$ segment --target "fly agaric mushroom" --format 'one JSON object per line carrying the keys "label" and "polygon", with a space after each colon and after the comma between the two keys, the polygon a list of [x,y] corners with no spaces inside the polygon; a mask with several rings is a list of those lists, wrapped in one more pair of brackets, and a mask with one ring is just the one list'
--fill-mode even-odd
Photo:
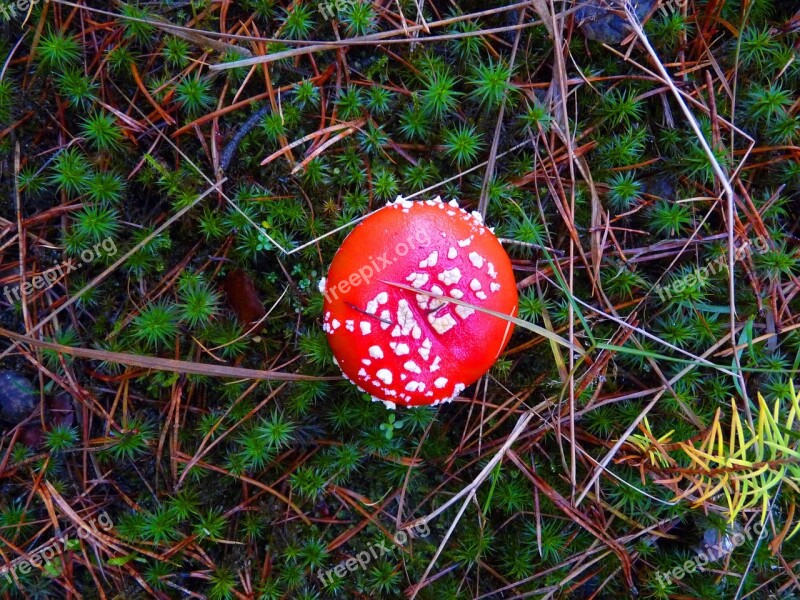
{"label": "fly agaric mushroom", "polygon": [[488,371],[505,347],[514,329],[511,322],[441,298],[447,297],[514,317],[517,311],[518,296],[510,259],[491,230],[483,225],[480,213],[466,213],[454,200],[447,204],[438,199],[415,203],[401,198],[365,218],[346,238],[331,263],[327,278],[319,283],[324,297],[323,326],[342,374],[375,399],[384,401],[391,409],[396,405],[431,405],[450,400]]}

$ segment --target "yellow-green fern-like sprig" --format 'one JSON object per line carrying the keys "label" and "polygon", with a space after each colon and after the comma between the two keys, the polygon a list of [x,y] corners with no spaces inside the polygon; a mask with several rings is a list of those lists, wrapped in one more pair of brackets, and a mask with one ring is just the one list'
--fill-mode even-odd
{"label": "yellow-green fern-like sprig", "polygon": [[[731,523],[742,511],[760,506],[762,526],[769,511],[769,502],[782,483],[800,494],[800,454],[797,450],[798,431],[793,428],[800,417],[800,396],[792,386],[786,418],[781,420],[780,412],[782,401],[778,398],[771,409],[762,396],[758,394],[758,412],[755,430],[749,423],[743,423],[733,400],[730,427],[726,433],[720,421],[721,411],[717,409],[711,426],[698,442],[682,442],[678,445],[692,461],[687,469],[674,469],[691,485],[678,495],[678,499],[693,496],[694,505],[700,505],[721,493],[726,500],[728,518]],[[786,539],[790,538],[800,530],[799,522]]]}

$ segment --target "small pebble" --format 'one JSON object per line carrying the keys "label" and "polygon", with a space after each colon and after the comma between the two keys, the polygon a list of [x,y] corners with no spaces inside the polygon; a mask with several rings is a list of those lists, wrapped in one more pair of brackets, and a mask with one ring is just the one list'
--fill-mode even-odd
{"label": "small pebble", "polygon": [[[617,44],[630,34],[631,30],[626,19],[608,8],[609,4],[604,0],[585,0],[575,13],[575,20],[584,36],[592,40],[613,44]],[[634,3],[636,16],[642,20],[655,4],[657,0],[639,0]]]}
{"label": "small pebble", "polygon": [[39,394],[28,379],[10,370],[2,370],[0,374],[0,420],[11,425],[15,425],[29,416],[37,406],[39,398]]}

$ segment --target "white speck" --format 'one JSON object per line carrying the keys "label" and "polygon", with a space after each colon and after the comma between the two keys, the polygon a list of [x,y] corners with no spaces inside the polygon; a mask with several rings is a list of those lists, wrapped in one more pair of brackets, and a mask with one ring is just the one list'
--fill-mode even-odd
{"label": "white speck", "polygon": [[421,392],[424,391],[425,385],[424,383],[416,381],[410,381],[405,387],[406,391],[414,392],[419,391]]}
{"label": "white speck", "polygon": [[[444,305],[445,301],[438,298],[433,297],[429,297],[429,310],[435,310]],[[443,296],[445,291],[437,285],[432,285],[431,292],[436,295]]]}
{"label": "white speck", "polygon": [[320,293],[324,293],[326,288],[327,280],[324,276],[319,282],[318,285],[318,289]]}
{"label": "white speck", "polygon": [[439,389],[442,389],[446,385],[448,381],[447,378],[443,377],[438,377],[434,382],[434,386]]}
{"label": "white speck", "polygon": [[477,211],[472,211],[471,215],[480,223],[484,222],[483,221],[483,216]]}
{"label": "white speck", "polygon": [[472,308],[460,305],[455,306],[455,312],[463,319],[467,318],[475,312]]}
{"label": "white speck", "polygon": [[401,200],[400,200],[399,204],[405,209],[409,209],[413,207],[413,202],[409,200],[403,200],[405,199]]}
{"label": "white speck", "polygon": [[418,307],[423,310],[427,310],[429,297],[423,294],[416,294],[415,297]]}
{"label": "white speck", "polygon": [[412,329],[412,330],[411,334],[413,339],[418,340],[421,338],[421,330],[419,326],[415,324]]}
{"label": "white speck", "polygon": [[381,380],[384,384],[389,385],[392,383],[393,379],[392,373],[387,369],[383,368],[378,370],[376,374],[377,378]]}
{"label": "white speck", "polygon": [[368,301],[365,311],[366,313],[370,314],[374,314],[377,312],[378,306],[377,302],[374,300],[370,300],[372,301]]}
{"label": "white speck", "polygon": [[469,254],[469,258],[474,267],[479,269],[483,267],[484,261],[483,257],[476,252],[472,252]]}
{"label": "white speck", "polygon": [[371,323],[370,323],[366,321],[361,321],[359,324],[362,335],[367,335],[371,333]]}
{"label": "white speck", "polygon": [[441,362],[441,357],[437,355],[434,359],[434,360],[429,369],[432,373],[440,369],[439,363]]}
{"label": "white speck", "polygon": [[501,285],[497,283],[493,282],[490,283],[490,288],[492,292],[496,292],[500,290],[501,289]]}
{"label": "white speck", "polygon": [[426,361],[428,361],[430,356],[430,351],[433,345],[427,337],[423,342],[421,347],[417,349],[422,358]]}
{"label": "white speck", "polygon": [[428,319],[433,328],[440,334],[443,334],[453,328],[457,323],[450,313],[448,313],[436,318],[434,314],[429,314]]}
{"label": "white speck", "polygon": [[358,373],[358,376],[362,378],[368,378],[368,376],[366,370],[363,368],[361,368]]}
{"label": "white speck", "polygon": [[449,216],[455,216],[456,213],[454,211],[448,210],[447,209],[446,214]]}
{"label": "white speck", "polygon": [[472,240],[472,236],[469,237],[463,240],[458,241],[458,243],[459,247],[464,247],[469,246]]}
{"label": "white speck", "polygon": [[374,385],[380,388],[381,382],[377,380],[373,380],[372,383]]}
{"label": "white speck", "polygon": [[493,263],[489,262],[488,263],[488,273],[493,279],[496,278],[497,274],[494,267]]}
{"label": "white speck", "polygon": [[338,319],[333,319],[331,323],[332,332],[333,331],[334,331],[340,327],[341,325],[340,321],[336,320]]}
{"label": "white speck", "polygon": [[448,205],[455,208],[459,208],[458,202],[454,199],[452,199],[452,200],[448,202]]}
{"label": "white speck", "polygon": [[450,290],[450,294],[453,298],[458,299],[462,299],[464,295],[464,294],[460,289],[456,288]]}
{"label": "white speck", "polygon": [[399,337],[402,335],[402,331],[400,326],[399,325],[395,325],[394,329],[392,330],[391,335],[393,337]]}
{"label": "white speck", "polygon": [[432,311],[436,311],[442,306],[446,304],[444,300],[438,299],[433,299],[430,301],[429,310]]}
{"label": "white speck", "polygon": [[369,366],[373,363],[372,362],[370,359],[362,359],[362,361],[361,361],[364,365]]}
{"label": "white speck", "polygon": [[384,304],[388,302],[388,293],[386,292],[381,292],[376,296],[375,301],[379,304]]}
{"label": "white speck", "polygon": [[482,300],[486,300],[487,298],[486,294],[482,291],[478,291],[476,294],[476,297]]}
{"label": "white speck", "polygon": [[453,397],[458,396],[466,387],[467,386],[461,383],[456,383],[454,387]]}
{"label": "white speck", "polygon": [[408,360],[404,365],[404,368],[410,372],[419,374],[422,372],[420,367],[412,360]]}
{"label": "white speck", "polygon": [[419,263],[419,268],[433,267],[437,264],[438,258],[438,251],[432,251],[427,258]]}
{"label": "white speck", "polygon": [[401,372],[401,377],[400,375],[401,381],[405,381],[407,379],[407,375],[402,373]]}
{"label": "white speck", "polygon": [[402,335],[408,335],[416,323],[413,313],[407,300],[401,299],[398,304],[397,317],[397,322],[402,329]]}
{"label": "white speck", "polygon": [[379,345],[372,345],[368,350],[370,357],[377,359],[382,359],[384,356],[383,352]]}
{"label": "white speck", "polygon": [[477,291],[481,289],[481,285],[479,281],[475,278],[473,278],[470,283],[470,289],[473,291]]}
{"label": "white speck", "polygon": [[387,409],[391,410],[395,410],[397,405],[393,402],[387,400],[377,399],[383,403]]}
{"label": "white speck", "polygon": [[441,237],[446,238],[447,236],[445,232],[440,232]]}
{"label": "white speck", "polygon": [[391,315],[388,310],[384,309],[380,315],[380,319],[382,320],[381,325],[381,329],[384,330],[388,329],[391,325]]}
{"label": "white speck", "polygon": [[410,349],[408,345],[404,343],[399,343],[394,350],[394,351],[397,356],[401,356],[406,355],[410,353]]}
{"label": "white speck", "polygon": [[346,320],[345,322],[345,326],[348,331],[354,331],[354,320]]}
{"label": "white speck", "polygon": [[415,288],[419,288],[423,285],[429,281],[429,275],[425,273],[418,273],[414,272],[409,275],[405,280],[411,282],[411,286]]}
{"label": "white speck", "polygon": [[461,273],[458,267],[454,267],[453,269],[443,271],[443,272],[438,275],[438,279],[447,285],[451,285],[456,284],[460,281]]}
{"label": "white speck", "polygon": [[454,247],[450,247],[448,250],[447,257],[449,259],[455,259],[457,256],[457,251]]}

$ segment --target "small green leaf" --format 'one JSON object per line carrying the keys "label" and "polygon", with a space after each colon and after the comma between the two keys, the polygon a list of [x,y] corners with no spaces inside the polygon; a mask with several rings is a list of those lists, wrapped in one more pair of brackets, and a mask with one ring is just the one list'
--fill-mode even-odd
{"label": "small green leaf", "polygon": [[138,556],[134,554],[130,554],[122,556],[119,557],[115,557],[108,559],[107,564],[114,566],[123,566],[132,560],[135,560]]}
{"label": "small green leaf", "polygon": [[66,549],[71,550],[79,550],[80,548],[80,544],[79,540],[75,539],[69,539],[66,543]]}
{"label": "small green leaf", "polygon": [[58,577],[62,574],[63,569],[62,568],[61,561],[60,557],[56,556],[52,561],[48,561],[44,563],[43,568],[46,573],[53,578]]}

